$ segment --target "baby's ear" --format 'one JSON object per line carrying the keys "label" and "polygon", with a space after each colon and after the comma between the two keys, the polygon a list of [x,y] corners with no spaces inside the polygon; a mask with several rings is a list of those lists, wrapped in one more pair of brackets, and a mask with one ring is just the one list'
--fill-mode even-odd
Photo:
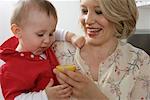
{"label": "baby's ear", "polygon": [[11,26],[11,30],[16,38],[20,38],[21,36],[21,30],[19,26],[15,24],[12,24]]}
{"label": "baby's ear", "polygon": [[71,40],[72,44],[79,48],[82,48],[84,45],[86,41],[84,36],[75,36],[77,35],[73,36]]}

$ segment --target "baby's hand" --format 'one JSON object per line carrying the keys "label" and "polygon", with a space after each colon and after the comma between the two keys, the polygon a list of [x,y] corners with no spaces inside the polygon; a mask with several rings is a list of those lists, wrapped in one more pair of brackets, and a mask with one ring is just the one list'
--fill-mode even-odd
{"label": "baby's hand", "polygon": [[54,86],[51,86],[54,84],[54,80],[52,78],[46,87],[45,90],[45,91],[47,95],[48,99],[49,100],[60,100],[69,98],[72,92],[72,90],[71,86],[70,86],[66,84]]}
{"label": "baby's hand", "polygon": [[82,48],[84,46],[85,42],[85,38],[82,36],[78,36],[74,35],[71,39],[71,43],[79,48]]}
{"label": "baby's hand", "polygon": [[67,32],[66,37],[66,41],[67,41],[71,43],[76,47],[81,48],[84,46],[85,42],[85,38],[82,36],[78,36],[74,33],[70,32]]}

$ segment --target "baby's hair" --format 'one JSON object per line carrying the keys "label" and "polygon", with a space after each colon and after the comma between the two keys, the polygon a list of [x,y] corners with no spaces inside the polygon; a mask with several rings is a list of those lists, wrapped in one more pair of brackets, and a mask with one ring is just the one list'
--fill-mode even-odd
{"label": "baby's hair", "polygon": [[47,0],[19,0],[17,3],[11,18],[11,23],[9,24],[16,24],[20,26],[22,26],[22,25],[26,20],[28,16],[31,9],[37,9],[41,11],[46,12],[46,13],[48,16],[53,15],[56,19],[57,21],[57,15],[55,7],[52,5],[52,3]]}

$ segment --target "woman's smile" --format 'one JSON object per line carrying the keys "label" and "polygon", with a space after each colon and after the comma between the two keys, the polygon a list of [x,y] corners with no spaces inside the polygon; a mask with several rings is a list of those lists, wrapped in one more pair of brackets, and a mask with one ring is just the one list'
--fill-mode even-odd
{"label": "woman's smile", "polygon": [[87,28],[87,33],[89,37],[94,37],[98,35],[99,35],[102,30],[102,28]]}

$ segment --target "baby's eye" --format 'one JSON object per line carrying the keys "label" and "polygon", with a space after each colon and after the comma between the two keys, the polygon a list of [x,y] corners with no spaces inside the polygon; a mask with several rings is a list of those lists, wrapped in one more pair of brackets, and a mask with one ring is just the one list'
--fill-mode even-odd
{"label": "baby's eye", "polygon": [[36,34],[40,37],[44,36],[44,34]]}
{"label": "baby's eye", "polygon": [[53,36],[53,33],[50,33],[49,36]]}
{"label": "baby's eye", "polygon": [[103,12],[98,10],[96,11],[95,11],[97,15],[103,14],[101,13]]}
{"label": "baby's eye", "polygon": [[86,9],[81,9],[81,13],[83,14],[87,14],[88,12],[88,10]]}

